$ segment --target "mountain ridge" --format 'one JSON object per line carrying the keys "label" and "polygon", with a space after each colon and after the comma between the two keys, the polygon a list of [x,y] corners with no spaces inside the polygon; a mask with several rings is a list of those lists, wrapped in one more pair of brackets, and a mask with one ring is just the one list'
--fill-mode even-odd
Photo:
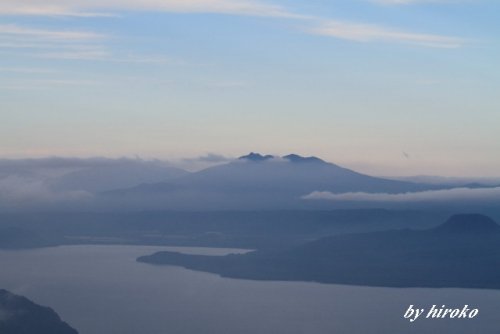
{"label": "mountain ridge", "polygon": [[106,198],[117,199],[121,197],[136,198],[135,204],[141,200],[141,196],[147,196],[148,204],[157,201],[157,205],[165,205],[169,208],[196,209],[272,209],[307,208],[319,204],[303,200],[302,197],[316,191],[329,191],[333,193],[358,192],[379,193],[398,193],[442,189],[438,186],[386,179],[366,175],[322,160],[316,157],[305,157],[295,154],[290,154],[283,157],[276,157],[253,152],[228,163],[207,168],[166,182],[143,184],[130,188],[120,189],[103,193]]}
{"label": "mountain ridge", "polygon": [[[497,265],[500,260],[500,227],[495,223],[491,225],[490,218],[480,215],[458,215],[451,218],[440,226],[426,230],[413,230],[407,229],[339,235],[321,238],[286,250],[270,251],[256,251],[245,254],[220,257],[187,255],[171,252],[160,252],[147,256],[139,257],[137,261],[160,265],[176,265],[190,269],[215,273],[225,277],[259,280],[298,281],[311,281],[324,283],[392,287],[447,287],[500,289],[500,270]],[[441,228],[449,225],[460,228],[465,225],[482,231],[484,226],[495,226],[496,233],[442,233]]]}

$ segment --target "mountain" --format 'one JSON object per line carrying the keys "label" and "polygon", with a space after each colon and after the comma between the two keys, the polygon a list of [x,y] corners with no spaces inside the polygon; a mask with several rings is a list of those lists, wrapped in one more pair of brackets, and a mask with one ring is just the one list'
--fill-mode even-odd
{"label": "mountain", "polygon": [[306,208],[313,204],[303,200],[302,197],[315,191],[328,191],[334,193],[357,192],[366,192],[399,193],[435,189],[439,189],[439,186],[378,178],[362,174],[322,160],[316,157],[304,157],[294,154],[278,157],[251,153],[229,163],[209,168],[165,182],[145,184],[139,186],[106,193],[104,197],[117,200],[127,198],[135,205],[155,203],[166,209],[262,209],[285,208]]}
{"label": "mountain", "polygon": [[154,264],[178,265],[190,269],[216,273],[226,277],[263,280],[311,281],[340,284],[395,287],[448,287],[500,289],[500,227],[489,218],[481,215],[456,215],[438,227],[422,231],[408,230],[396,230],[358,234],[350,234],[327,237],[286,250],[276,251],[257,251],[241,255],[231,255],[219,257],[209,256],[186,255],[172,252],[161,252],[148,256],[140,257],[138,261]]}
{"label": "mountain", "polygon": [[291,154],[284,156],[283,159],[287,160],[293,163],[324,163],[326,162],[314,156],[308,157],[303,157],[299,155],[295,154]]}
{"label": "mountain", "polygon": [[239,157],[238,159],[241,160],[246,160],[255,162],[259,162],[269,160],[274,158],[274,156],[270,155],[262,155],[258,153],[257,153],[252,152],[247,155]]}
{"label": "mountain", "polygon": [[500,233],[500,226],[498,226],[494,220],[487,216],[479,214],[464,214],[460,215],[454,215],[443,224],[434,229],[438,232],[449,234],[476,235],[495,234]]}
{"label": "mountain", "polygon": [[50,308],[40,306],[23,297],[15,295],[5,290],[0,290],[0,333],[5,334],[78,334],[78,332],[60,319],[60,317]]}

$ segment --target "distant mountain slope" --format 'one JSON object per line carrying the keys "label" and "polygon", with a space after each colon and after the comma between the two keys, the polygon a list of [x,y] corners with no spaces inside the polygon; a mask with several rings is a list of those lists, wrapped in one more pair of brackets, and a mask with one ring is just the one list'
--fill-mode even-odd
{"label": "distant mountain slope", "polygon": [[441,185],[446,185],[456,187],[483,188],[484,187],[496,187],[500,186],[500,178],[490,177],[453,177],[431,176],[421,175],[419,176],[393,177],[387,177],[387,178],[396,180],[413,182],[417,183],[421,183]]}
{"label": "distant mountain slope", "polygon": [[458,215],[452,217],[445,223],[439,227],[423,231],[403,230],[343,235],[323,238],[285,251],[258,251],[242,255],[233,255],[218,257],[185,255],[171,252],[161,252],[148,256],[140,257],[138,261],[156,264],[178,265],[191,269],[217,273],[226,277],[266,280],[314,281],[328,283],[376,286],[401,287],[451,287],[500,289],[500,227],[489,218],[481,215]]}
{"label": "distant mountain slope", "polygon": [[377,178],[361,174],[314,157],[304,158],[297,155],[289,155],[279,159],[272,159],[267,156],[261,156],[262,160],[254,155],[251,159],[247,156],[242,157],[237,161],[203,170],[171,182],[180,186],[207,189],[241,191],[268,191],[276,193],[291,192],[296,196],[300,196],[315,190],[328,190],[334,192],[359,191],[396,192],[421,190],[428,187],[413,183],[389,180]]}
{"label": "distant mountain slope", "polygon": [[162,202],[169,208],[229,209],[250,208],[294,208],[306,205],[300,197],[315,191],[329,191],[333,193],[356,192],[372,192],[395,193],[418,191],[441,188],[439,186],[384,179],[361,174],[314,157],[303,157],[293,154],[278,158],[268,155],[264,156],[257,153],[252,153],[227,164],[216,166],[166,182],[146,184],[105,194],[114,199],[125,196],[138,201],[147,199],[147,203],[158,201]]}
{"label": "distant mountain slope", "polygon": [[111,160],[107,163],[103,163],[85,167],[63,175],[49,179],[47,183],[51,188],[58,191],[79,190],[87,191],[92,193],[116,189],[136,186],[145,183],[162,182],[167,181],[189,174],[189,173],[181,169],[169,166],[164,163],[156,161],[149,161],[126,159],[119,159],[115,160]]}
{"label": "distant mountain slope", "polygon": [[5,290],[0,290],[0,333],[5,334],[77,334],[78,332],[72,328],[66,323],[62,321],[58,315],[50,308],[40,306],[23,297],[15,295]]}

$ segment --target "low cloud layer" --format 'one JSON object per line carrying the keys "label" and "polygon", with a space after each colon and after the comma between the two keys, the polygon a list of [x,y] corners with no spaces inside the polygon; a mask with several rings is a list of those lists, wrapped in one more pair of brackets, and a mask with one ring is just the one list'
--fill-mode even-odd
{"label": "low cloud layer", "polygon": [[85,191],[53,191],[43,180],[14,176],[9,176],[0,179],[0,208],[7,209],[37,208],[38,207],[49,208],[54,205],[61,206],[85,202],[92,199],[93,195]]}
{"label": "low cloud layer", "polygon": [[88,158],[73,158],[51,157],[45,158],[21,159],[0,159],[0,171],[8,169],[10,170],[21,169],[28,169],[51,168],[57,169],[64,168],[82,168],[91,167],[112,166],[116,166],[131,162],[149,164],[167,164],[160,160],[145,160],[138,158],[134,159],[130,158],[118,158],[116,159],[100,157]]}
{"label": "low cloud layer", "polygon": [[337,194],[327,191],[315,191],[302,197],[302,199],[309,200],[319,200],[353,202],[391,202],[395,203],[418,202],[453,201],[483,201],[500,200],[500,187],[492,188],[478,188],[474,189],[468,188],[455,188],[453,189],[403,193],[399,194],[377,193],[354,192]]}
{"label": "low cloud layer", "polygon": [[174,168],[162,161],[123,158],[119,159],[99,158],[64,158],[53,157],[37,159],[0,159],[0,209],[44,208],[43,209],[63,208],[88,204],[94,199],[96,193],[117,188],[125,188],[148,182],[159,182],[169,178],[183,175],[184,171]]}
{"label": "low cloud layer", "polygon": [[213,153],[209,153],[204,155],[196,157],[187,158],[181,159],[177,161],[171,161],[174,165],[180,168],[191,171],[197,171],[214,166],[222,164],[231,162],[235,160],[235,158],[225,156]]}

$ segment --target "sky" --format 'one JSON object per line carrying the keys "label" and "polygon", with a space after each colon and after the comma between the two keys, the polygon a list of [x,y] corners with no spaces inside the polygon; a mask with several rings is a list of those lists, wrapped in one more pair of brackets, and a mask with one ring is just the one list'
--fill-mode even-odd
{"label": "sky", "polygon": [[0,0],[0,158],[17,158],[55,156],[88,157],[96,156],[177,159],[215,154],[234,157],[253,151],[279,155],[294,153],[312,155],[371,174],[392,175],[500,176],[500,114],[498,96],[500,89],[500,20],[500,2],[483,0],[306,0],[43,0]]}

